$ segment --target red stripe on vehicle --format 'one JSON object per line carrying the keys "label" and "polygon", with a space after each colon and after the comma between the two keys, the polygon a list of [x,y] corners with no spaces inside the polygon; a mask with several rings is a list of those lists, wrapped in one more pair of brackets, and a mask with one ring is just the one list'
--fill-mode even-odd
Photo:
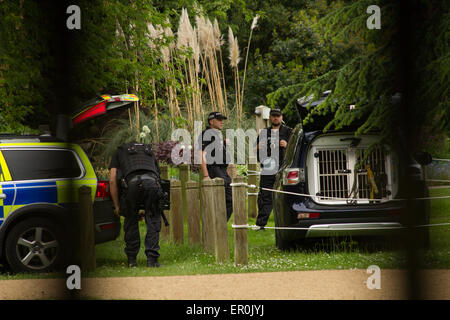
{"label": "red stripe on vehicle", "polygon": [[88,109],[73,119],[73,123],[76,124],[97,116],[101,115],[106,113],[106,103],[107,102],[103,101],[102,102]]}

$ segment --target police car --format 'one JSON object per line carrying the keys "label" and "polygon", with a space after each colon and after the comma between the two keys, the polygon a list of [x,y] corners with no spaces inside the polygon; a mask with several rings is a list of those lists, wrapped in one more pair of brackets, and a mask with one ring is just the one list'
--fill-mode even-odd
{"label": "police car", "polygon": [[76,238],[75,218],[77,201],[78,188],[84,185],[91,187],[94,212],[95,242],[99,243],[116,239],[120,232],[120,219],[114,215],[112,203],[109,194],[109,186],[107,181],[99,181],[87,156],[79,145],[70,144],[50,136],[30,136],[0,135],[0,263],[17,272],[48,271],[63,265],[70,253]]}

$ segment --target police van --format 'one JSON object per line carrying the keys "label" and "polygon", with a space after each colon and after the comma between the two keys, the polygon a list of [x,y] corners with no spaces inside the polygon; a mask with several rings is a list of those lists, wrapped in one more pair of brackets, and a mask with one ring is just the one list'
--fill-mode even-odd
{"label": "police van", "polygon": [[[421,167],[431,163],[431,157],[428,153],[420,152],[408,156],[408,160],[400,161],[400,151],[384,145],[369,149],[380,137],[376,130],[356,137],[355,132],[361,124],[359,123],[336,130],[330,130],[324,133],[323,129],[332,119],[332,115],[317,115],[313,122],[303,125],[302,121],[293,129],[286,151],[284,162],[278,172],[273,189],[282,191],[286,193],[273,193],[274,219],[277,229],[275,234],[276,244],[279,249],[286,250],[308,241],[325,237],[344,236],[369,236],[391,234],[403,229],[412,215],[420,225],[429,225],[430,213],[430,200],[423,200],[415,203],[413,213],[407,206],[406,198],[428,198],[429,194]],[[315,102],[313,96],[297,99],[298,114],[302,120],[309,113],[308,108],[314,108],[323,103],[331,91],[327,91]],[[422,228],[417,236],[424,248],[429,247],[429,228]],[[397,95],[392,97],[392,104],[399,103],[401,96]],[[294,193],[300,194],[309,196],[299,196]]]}
{"label": "police van", "polygon": [[79,145],[68,143],[50,136],[22,136],[1,134],[0,142],[0,263],[15,272],[32,271],[43,272],[51,270],[63,265],[77,236],[74,227],[77,201],[78,188],[82,186],[90,186],[93,203],[95,234],[95,242],[100,243],[116,239],[120,233],[120,219],[114,215],[112,202],[109,195],[109,186],[107,181],[99,181],[87,156]]}

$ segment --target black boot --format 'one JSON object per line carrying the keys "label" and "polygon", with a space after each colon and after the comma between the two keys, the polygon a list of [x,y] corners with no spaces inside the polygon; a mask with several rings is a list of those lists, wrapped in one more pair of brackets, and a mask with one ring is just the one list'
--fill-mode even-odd
{"label": "black boot", "polygon": [[156,268],[160,267],[160,265],[157,260],[158,258],[153,257],[149,257],[147,260],[147,267],[152,267]]}
{"label": "black boot", "polygon": [[137,258],[128,258],[128,267],[135,267],[137,266],[136,259]]}

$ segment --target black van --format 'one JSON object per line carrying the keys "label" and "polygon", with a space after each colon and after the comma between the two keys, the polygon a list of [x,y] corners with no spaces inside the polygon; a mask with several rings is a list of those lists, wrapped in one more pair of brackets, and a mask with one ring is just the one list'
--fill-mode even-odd
{"label": "black van", "polygon": [[[370,145],[379,138],[376,132],[355,137],[353,128],[323,133],[322,127],[331,119],[315,121],[314,126],[304,126],[300,123],[293,129],[286,151],[285,160],[277,174],[274,189],[291,193],[274,192],[273,197],[275,226],[287,228],[276,229],[276,244],[279,249],[287,249],[307,238],[313,238],[343,235],[376,235],[400,229],[406,225],[405,214],[406,204],[405,181],[409,181],[408,190],[414,190],[409,196],[414,198],[427,197],[428,192],[418,160],[423,166],[432,161],[428,154],[419,155],[406,166],[400,163],[399,153],[388,146],[381,148],[373,148],[366,152]],[[416,202],[415,207],[420,216],[420,224],[429,224],[429,200]],[[330,92],[325,92],[321,99],[310,104],[311,99],[299,99],[297,103],[300,115],[305,114],[308,104],[314,107],[323,102]],[[428,245],[428,228],[423,228],[423,245]],[[304,196],[291,194],[293,193],[303,194]]]}

